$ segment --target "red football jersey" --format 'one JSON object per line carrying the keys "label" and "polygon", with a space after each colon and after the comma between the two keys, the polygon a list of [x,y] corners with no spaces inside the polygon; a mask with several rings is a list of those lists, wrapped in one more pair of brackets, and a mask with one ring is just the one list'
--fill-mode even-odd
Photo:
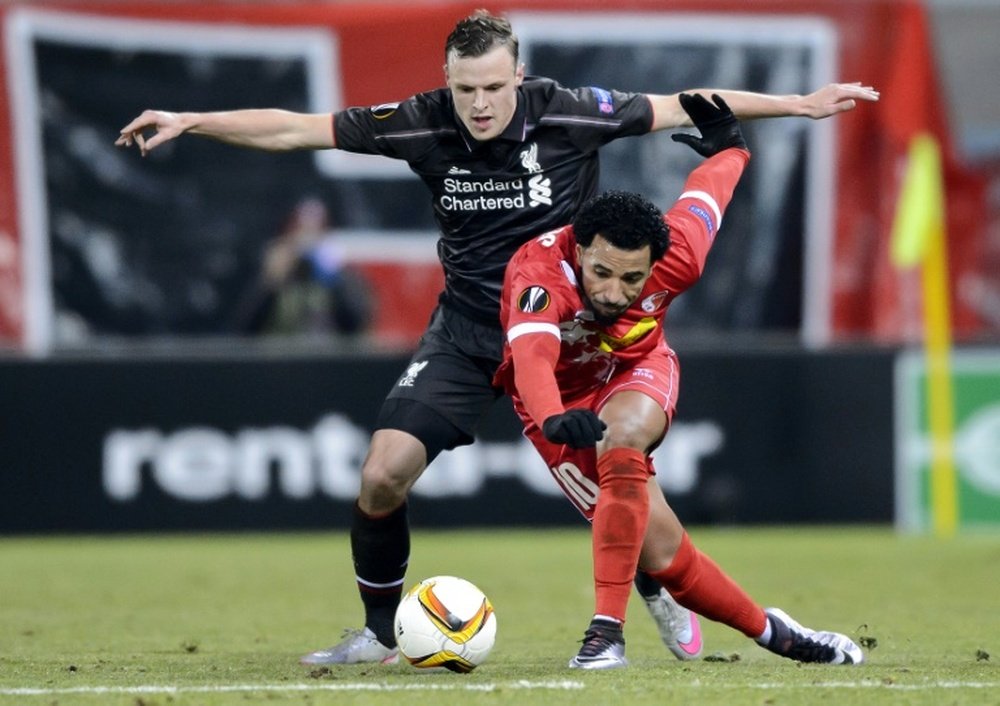
{"label": "red football jersey", "polygon": [[[671,301],[699,280],[706,258],[734,189],[749,159],[749,152],[731,148],[703,162],[688,177],[683,193],[664,217],[670,229],[671,244],[664,256],[655,263],[640,295],[612,326],[598,325],[583,304],[577,281],[578,265],[571,225],[541,235],[521,246],[507,267],[501,299],[501,322],[506,334],[504,359],[495,379],[510,394],[522,400],[529,411],[545,410],[546,415],[563,411],[561,401],[553,398],[560,392],[562,399],[573,399],[604,384],[616,370],[639,363],[651,350],[667,346],[663,330],[664,317]],[[554,369],[558,391],[547,385],[531,385],[531,389],[515,390],[514,369],[518,360],[512,355],[511,342],[526,336],[529,343],[537,337],[554,337],[561,343]],[[545,419],[534,418],[538,425]]]}

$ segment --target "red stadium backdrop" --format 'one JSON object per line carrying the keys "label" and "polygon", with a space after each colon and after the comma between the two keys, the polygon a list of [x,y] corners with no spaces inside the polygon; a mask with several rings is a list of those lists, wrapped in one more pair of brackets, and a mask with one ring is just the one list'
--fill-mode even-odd
{"label": "red stadium backdrop", "polygon": [[[985,195],[988,175],[970,171],[958,162],[940,87],[924,9],[920,3],[895,0],[848,1],[840,0],[738,2],[717,0],[623,0],[612,13],[605,2],[538,0],[529,3],[500,2],[489,5],[493,12],[586,11],[607,13],[610,24],[616,16],[633,13],[718,15],[720,27],[730,15],[820,18],[835,28],[837,47],[833,74],[840,80],[858,80],[881,89],[882,101],[833,120],[836,137],[835,203],[830,210],[834,237],[829,276],[828,342],[865,341],[899,343],[917,340],[921,332],[920,274],[895,270],[889,259],[890,236],[909,143],[915,134],[929,132],[941,145],[946,192],[953,321],[957,341],[997,336],[997,322],[986,321],[981,293],[996,289],[999,266],[986,250],[987,230],[999,215],[989,211]],[[37,2],[0,5],[4,51],[0,53],[0,342],[16,348],[39,350],[28,321],[40,295],[26,286],[31,259],[23,213],[19,220],[20,184],[29,184],[17,172],[19,150],[32,149],[14,130],[13,110],[20,79],[11,72],[11,46],[18,41],[18,27],[11,20],[18,12],[50,10],[84,17],[157,19],[178,22],[219,23],[255,28],[319,29],[337,35],[340,88],[345,105],[367,105],[407,96],[442,84],[442,42],[457,18],[473,10],[478,3],[404,3],[256,2]],[[411,264],[388,264],[381,258],[362,265],[378,290],[408,305],[381,308],[374,332],[391,341],[410,343],[421,330],[442,280],[430,246],[427,258]],[[120,125],[107,125],[109,142]]]}

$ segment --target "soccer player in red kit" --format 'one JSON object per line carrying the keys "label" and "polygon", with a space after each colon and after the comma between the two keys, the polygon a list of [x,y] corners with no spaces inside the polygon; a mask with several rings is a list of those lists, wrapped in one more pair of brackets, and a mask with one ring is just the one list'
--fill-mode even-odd
{"label": "soccer player in red kit", "polygon": [[681,94],[681,103],[702,135],[674,135],[708,159],[691,173],[679,198],[666,215],[638,194],[609,192],[587,202],[570,225],[544,234],[520,247],[507,268],[501,300],[501,319],[508,341],[496,379],[511,396],[526,432],[565,494],[592,524],[596,608],[579,653],[569,662],[572,668],[600,669],[625,666],[623,626],[630,589],[638,566],[670,592],[677,602],[695,612],[739,630],[776,654],[801,661],[851,665],[864,661],[861,649],[845,635],[806,629],[777,608],[762,609],[708,557],[696,549],[653,478],[651,452],[665,436],[677,401],[679,373],[677,358],[663,335],[663,321],[670,302],[698,280],[728,203],[750,157],[736,117],[720,97]]}

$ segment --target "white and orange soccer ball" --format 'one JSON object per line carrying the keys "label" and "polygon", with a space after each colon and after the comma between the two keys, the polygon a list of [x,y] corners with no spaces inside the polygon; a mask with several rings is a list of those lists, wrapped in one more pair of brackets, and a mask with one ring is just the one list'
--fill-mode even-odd
{"label": "white and orange soccer ball", "polygon": [[469,581],[453,576],[436,576],[417,583],[403,596],[395,615],[394,630],[400,653],[416,668],[442,668],[461,673],[470,672],[487,658],[495,642],[497,622],[491,602],[481,590]]}

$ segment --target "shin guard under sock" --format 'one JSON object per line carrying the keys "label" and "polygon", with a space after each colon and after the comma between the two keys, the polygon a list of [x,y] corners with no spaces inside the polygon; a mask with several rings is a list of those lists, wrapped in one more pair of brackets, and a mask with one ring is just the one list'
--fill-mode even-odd
{"label": "shin guard under sock", "polygon": [[407,506],[405,503],[387,515],[371,516],[366,514],[355,504],[351,535],[351,546],[358,589],[365,609],[365,625],[374,632],[379,641],[387,646],[395,646],[393,623],[395,611],[401,597],[410,549],[410,538],[407,517]]}
{"label": "shin guard under sock", "polygon": [[727,625],[755,639],[765,630],[767,620],[763,608],[756,604],[742,588],[734,581],[710,558],[694,547],[686,531],[672,563],[662,571],[648,573],[663,585],[679,604],[707,618]]}
{"label": "shin guard under sock", "polygon": [[600,492],[592,523],[596,614],[608,616],[624,622],[627,603],[648,521],[649,501],[647,486],[648,473],[645,454],[632,449],[614,448],[602,455],[597,462]]}

